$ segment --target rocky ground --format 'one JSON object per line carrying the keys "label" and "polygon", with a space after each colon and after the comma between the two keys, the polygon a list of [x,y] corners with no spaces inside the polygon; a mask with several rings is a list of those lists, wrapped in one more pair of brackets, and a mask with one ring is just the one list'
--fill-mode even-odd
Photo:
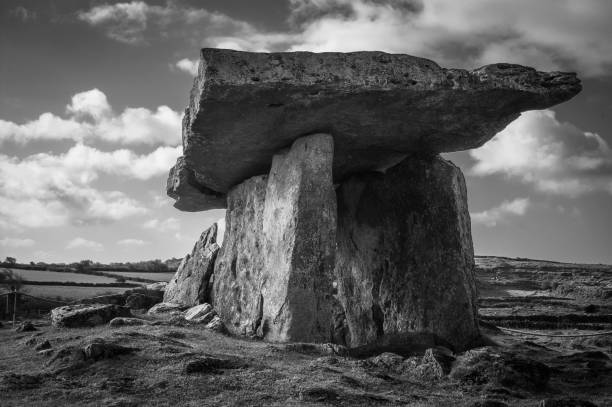
{"label": "rocky ground", "polygon": [[[482,326],[489,345],[456,356],[443,348],[428,345],[404,350],[404,357],[389,352],[358,359],[339,346],[295,344],[283,345],[234,338],[205,329],[200,325],[177,323],[137,326],[99,326],[91,328],[53,328],[48,320],[34,321],[34,331],[17,332],[6,325],[0,331],[0,406],[75,406],[304,405],[357,406],[386,405],[435,406],[612,406],[612,336],[552,337],[535,334],[570,335],[600,334],[610,330],[612,273],[609,266],[590,266],[484,257],[477,260]],[[493,325],[520,331],[525,334],[497,329]]]}

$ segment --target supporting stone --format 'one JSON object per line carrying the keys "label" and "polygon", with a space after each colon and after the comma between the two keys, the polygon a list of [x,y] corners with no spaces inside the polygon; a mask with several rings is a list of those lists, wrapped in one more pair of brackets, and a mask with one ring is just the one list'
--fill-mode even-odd
{"label": "supporting stone", "polygon": [[288,152],[275,155],[267,184],[263,229],[266,242],[265,268],[268,274],[263,290],[264,314],[262,329],[267,339],[275,341],[305,341],[318,342],[330,340],[331,328],[332,275],[334,263],[336,216],[336,198],[332,180],[332,167],[334,151],[333,137],[324,133],[301,138],[295,141]]}
{"label": "supporting stone", "polygon": [[168,284],[164,293],[163,302],[180,304],[189,307],[208,302],[211,287],[210,282],[213,272],[214,265],[219,249],[217,242],[217,236],[218,228],[216,222],[210,228],[203,232],[193,248],[192,253],[187,255],[183,260],[173,278]]}
{"label": "supporting stone", "polygon": [[226,229],[223,245],[217,257],[214,268],[214,281],[211,302],[225,324],[229,332],[237,335],[254,336],[261,323],[262,315],[262,307],[261,286],[265,276],[262,233],[263,227],[263,215],[267,176],[258,176],[249,179],[233,188],[228,194],[226,217]]}
{"label": "supporting stone", "polygon": [[451,163],[438,157],[426,158],[409,157],[383,174],[372,173],[350,177],[338,190],[338,221],[336,263],[335,271],[338,281],[338,297],[344,308],[350,333],[350,346],[359,346],[374,342],[387,335],[417,332],[430,332],[448,342],[457,350],[466,348],[479,334],[476,317],[476,292],[473,274],[473,251],[465,184],[460,170]]}
{"label": "supporting stone", "polygon": [[329,341],[331,337],[332,270],[335,242],[336,200],[332,179],[333,138],[328,135],[318,134],[297,139],[290,149],[275,156],[269,176],[253,177],[229,191],[226,219],[226,239],[215,266],[215,280],[213,292],[213,305],[223,319],[230,332],[243,335],[257,335],[271,341]]}

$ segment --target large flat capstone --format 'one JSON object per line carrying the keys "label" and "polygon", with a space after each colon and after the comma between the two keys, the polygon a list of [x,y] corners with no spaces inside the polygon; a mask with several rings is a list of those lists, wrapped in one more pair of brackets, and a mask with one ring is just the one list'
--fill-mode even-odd
{"label": "large flat capstone", "polygon": [[581,90],[580,82],[573,73],[539,72],[531,68],[508,64],[488,65],[472,71],[442,68],[432,61],[407,55],[390,54],[379,52],[327,53],[292,52],[286,53],[255,53],[216,49],[202,49],[198,75],[195,79],[183,124],[184,157],[171,175],[168,191],[175,198],[179,209],[191,211],[224,207],[224,195],[234,186],[250,177],[267,173],[271,166],[273,156],[301,136],[317,133],[332,134],[335,144],[333,167],[334,181],[340,181],[354,173],[387,168],[412,153],[435,153],[462,150],[478,147],[491,138],[524,111],[549,107],[569,99]]}

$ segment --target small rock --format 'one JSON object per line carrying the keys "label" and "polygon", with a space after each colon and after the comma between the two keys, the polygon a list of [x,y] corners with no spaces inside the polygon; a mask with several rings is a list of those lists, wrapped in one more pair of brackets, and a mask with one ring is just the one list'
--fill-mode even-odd
{"label": "small rock", "polygon": [[225,327],[221,319],[218,315],[215,315],[212,319],[207,325],[206,323],[206,328],[213,331],[221,333],[225,331]]}
{"label": "small rock", "polygon": [[52,347],[50,342],[48,341],[50,340],[45,340],[36,346],[35,349],[36,351],[40,351],[49,349]]}
{"label": "small rock", "polygon": [[37,352],[42,356],[48,357],[51,356],[54,352],[54,350],[52,349],[44,349]]}
{"label": "small rock", "polygon": [[111,327],[132,326],[137,326],[148,325],[152,324],[149,321],[137,318],[119,317],[113,319],[109,322],[109,326]]}
{"label": "small rock", "polygon": [[424,378],[438,379],[442,378],[450,373],[452,365],[456,358],[449,349],[442,347],[437,347],[435,348],[431,348],[426,351],[417,370],[419,375]]}
{"label": "small rock", "polygon": [[589,401],[571,398],[564,399],[545,399],[540,402],[539,407],[597,407],[597,405]]}
{"label": "small rock", "polygon": [[37,330],[33,324],[29,321],[24,321],[18,325],[15,329],[16,332],[28,332],[37,331]]}
{"label": "small rock", "polygon": [[106,323],[117,317],[128,317],[132,315],[128,308],[121,306],[109,304],[77,304],[55,308],[51,312],[51,321],[53,326],[58,327],[83,327],[99,325]]}
{"label": "small rock", "polygon": [[211,305],[206,303],[189,308],[186,312],[185,310],[184,318],[188,321],[195,323],[208,324],[216,315],[216,313]]}
{"label": "small rock", "polygon": [[148,310],[147,314],[160,318],[166,319],[178,315],[183,316],[183,312],[187,307],[180,304],[162,302],[155,305]]}
{"label": "small rock", "polygon": [[397,370],[402,364],[405,358],[401,356],[394,353],[389,352],[385,352],[377,356],[367,359],[367,363],[369,366],[391,370]]}
{"label": "small rock", "polygon": [[168,283],[166,282],[157,282],[155,283],[149,284],[145,286],[146,290],[149,291],[165,291],[166,288]]}

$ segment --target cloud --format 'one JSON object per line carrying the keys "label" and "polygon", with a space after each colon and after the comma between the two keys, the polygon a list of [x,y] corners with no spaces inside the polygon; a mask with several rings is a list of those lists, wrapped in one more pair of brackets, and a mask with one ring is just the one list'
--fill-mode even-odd
{"label": "cloud", "polygon": [[216,33],[220,35],[232,32],[241,31],[250,26],[248,23],[233,19],[221,13],[200,8],[182,7],[174,2],[168,2],[164,5],[151,5],[142,1],[132,1],[113,4],[106,4],[93,7],[86,11],[80,11],[77,15],[79,19],[93,26],[101,28],[109,38],[130,45],[146,45],[150,43],[149,38],[167,38],[175,36],[190,38],[196,33]]}
{"label": "cloud", "polygon": [[119,245],[127,247],[140,247],[149,244],[149,242],[143,240],[137,239],[130,238],[126,239],[120,240],[116,243]]}
{"label": "cloud", "polygon": [[41,114],[38,118],[22,124],[0,119],[0,143],[10,140],[22,144],[35,140],[72,140],[81,142],[101,140],[107,142],[128,145],[140,144],[151,145],[161,144],[170,145],[176,145],[180,143],[181,126],[181,113],[174,111],[167,106],[160,106],[154,111],[141,107],[124,109],[121,113],[114,113],[104,93],[97,89],[87,91],[75,94],[66,108],[68,117],[64,118],[49,112]]}
{"label": "cloud", "polygon": [[[312,51],[316,52],[378,50],[393,53],[406,53],[432,59],[444,66],[464,68],[473,68],[496,62],[512,62],[532,66],[542,70],[578,70],[582,76],[607,75],[612,65],[612,25],[608,23],[612,11],[612,3],[607,0],[563,1],[553,0],[498,2],[485,0],[290,0],[289,29],[275,32],[262,30],[249,23],[203,9],[179,8],[172,2],[164,7],[148,6],[144,21],[167,29],[174,27],[172,34],[186,39],[201,38],[200,45],[205,46],[250,51]],[[141,21],[142,17],[130,18],[124,13],[115,13],[108,10],[107,29],[129,26],[137,32],[142,44],[145,37],[152,38],[157,33]],[[119,5],[105,7],[118,9]]]}
{"label": "cloud", "polygon": [[518,198],[511,201],[503,201],[499,206],[480,212],[471,214],[471,221],[476,224],[481,224],[488,227],[492,227],[497,226],[498,222],[503,221],[509,216],[521,216],[525,214],[530,204],[529,198]]}
{"label": "cloud", "polygon": [[37,13],[22,6],[17,6],[17,7],[11,10],[10,10],[9,14],[17,18],[23,22],[25,23],[31,21],[35,21],[37,18]]}
{"label": "cloud", "polygon": [[140,180],[146,180],[161,175],[165,175],[182,151],[180,147],[159,147],[151,153],[139,155],[124,149],[106,152],[78,143],[63,154],[56,155],[45,153],[36,154],[20,159],[0,154],[0,226],[6,229],[60,226],[68,223],[83,224],[115,221],[134,216],[146,214],[149,210],[140,202],[119,191],[105,191],[91,185],[103,175],[119,176]]}
{"label": "cloud", "polygon": [[180,224],[178,219],[171,217],[163,220],[155,219],[148,220],[143,224],[143,228],[150,229],[161,232],[171,230],[180,230]]}
{"label": "cloud", "polygon": [[2,238],[4,239],[0,239],[0,246],[10,248],[20,248],[29,247],[33,246],[35,243],[34,239],[24,238],[25,239],[19,238]]}
{"label": "cloud", "polygon": [[84,249],[98,251],[102,251],[105,249],[101,243],[83,238],[82,237],[78,237],[69,241],[66,247],[68,249]]}
{"label": "cloud", "polygon": [[612,194],[612,151],[604,139],[597,134],[583,131],[571,124],[560,122],[552,110],[525,112],[481,148],[470,151],[470,155],[477,161],[468,173],[475,176],[485,176],[495,174],[501,174],[535,186],[539,191],[561,195],[574,196],[596,191],[605,191]]}
{"label": "cloud", "polygon": [[183,71],[193,76],[197,75],[198,69],[198,61],[196,60],[192,60],[185,58],[176,62],[175,67],[182,71]]}

